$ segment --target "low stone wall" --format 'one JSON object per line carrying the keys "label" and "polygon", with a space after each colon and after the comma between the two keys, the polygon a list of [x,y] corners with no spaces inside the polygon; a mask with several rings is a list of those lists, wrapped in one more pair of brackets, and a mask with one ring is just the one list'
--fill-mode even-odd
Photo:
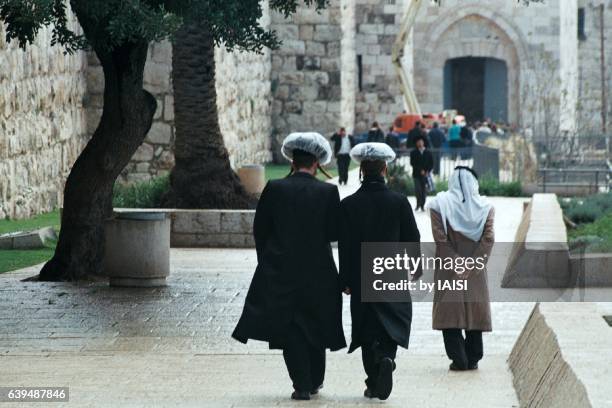
{"label": "low stone wall", "polygon": [[569,261],[569,265],[572,281],[587,287],[612,287],[612,253],[586,253],[588,254],[571,255]]}
{"label": "low stone wall", "polygon": [[256,210],[229,210],[207,209],[140,209],[114,208],[115,213],[148,212],[164,212],[170,215],[171,221],[171,228],[170,247],[208,247],[231,248],[254,248],[255,244],[253,236],[253,224]]}
{"label": "low stone wall", "polygon": [[567,243],[567,235],[561,208],[554,194],[534,194],[530,202],[525,210],[514,240],[514,244],[502,282],[502,287],[507,288],[542,287],[567,287],[571,284],[569,269],[569,251]]}
{"label": "low stone wall", "polygon": [[171,247],[208,247],[251,248],[255,246],[252,232],[255,210],[172,210]]}
{"label": "low stone wall", "polygon": [[548,303],[536,305],[528,321],[511,352],[508,363],[513,375],[513,382],[521,407],[593,407],[608,406],[609,402],[610,367],[612,363],[612,357],[610,353],[609,328],[594,303]]}

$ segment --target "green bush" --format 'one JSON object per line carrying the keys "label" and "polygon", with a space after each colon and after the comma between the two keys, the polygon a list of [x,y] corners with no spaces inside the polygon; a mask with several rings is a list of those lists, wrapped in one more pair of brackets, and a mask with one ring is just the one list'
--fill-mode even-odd
{"label": "green bush", "polygon": [[411,176],[406,170],[403,166],[395,164],[390,164],[388,167],[387,180],[387,184],[390,189],[404,195],[409,196],[414,195],[414,184]]}
{"label": "green bush", "polygon": [[575,229],[568,231],[570,248],[575,249],[582,249],[586,252],[612,252],[612,212],[609,213],[597,219],[595,222],[584,224]]}
{"label": "green bush", "polygon": [[494,178],[488,177],[484,177],[479,180],[479,188],[480,194],[488,196],[520,197],[522,194],[522,186],[520,182],[500,182]]}
{"label": "green bush", "polygon": [[169,176],[161,176],[150,180],[127,185],[116,183],[114,187],[113,196],[113,206],[123,208],[157,208],[162,207],[162,201],[165,194],[169,191],[170,185]]}
{"label": "green bush", "polygon": [[600,193],[585,197],[560,199],[560,204],[566,216],[575,223],[580,224],[587,223],[591,223],[599,219],[612,212],[612,192],[607,193]]}

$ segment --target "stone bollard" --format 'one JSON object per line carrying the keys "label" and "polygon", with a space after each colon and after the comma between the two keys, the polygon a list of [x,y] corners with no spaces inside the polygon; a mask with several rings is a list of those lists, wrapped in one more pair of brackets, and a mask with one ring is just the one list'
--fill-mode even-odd
{"label": "stone bollard", "polygon": [[253,194],[259,196],[262,192],[265,186],[265,170],[264,166],[260,165],[246,165],[238,169],[238,175],[240,179],[243,186],[248,193]]}
{"label": "stone bollard", "polygon": [[127,211],[115,213],[114,217],[106,222],[105,274],[109,277],[110,286],[149,287],[164,286],[170,269],[169,257],[170,247],[170,235],[171,221],[164,212],[141,211]]}

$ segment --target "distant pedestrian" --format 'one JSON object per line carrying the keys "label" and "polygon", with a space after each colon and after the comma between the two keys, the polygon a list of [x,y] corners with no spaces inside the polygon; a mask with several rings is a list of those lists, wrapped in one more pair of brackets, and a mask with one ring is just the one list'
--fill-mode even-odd
{"label": "distant pedestrian", "polygon": [[388,133],[387,134],[385,139],[385,143],[394,149],[398,149],[400,146],[399,133],[395,132],[393,126],[391,126]]}
{"label": "distant pedestrian", "polygon": [[446,142],[446,137],[444,133],[440,128],[438,122],[434,122],[432,128],[428,134],[429,140],[431,144],[433,160],[434,162],[433,172],[435,175],[439,175],[440,169],[441,151],[445,142]]}
{"label": "distant pedestrian", "polygon": [[334,142],[334,152],[337,162],[339,178],[339,184],[342,185],[342,184],[346,185],[348,180],[348,175],[350,163],[350,150],[355,144],[354,136],[346,134],[346,129],[343,127],[333,135],[331,140]]}
{"label": "distant pedestrian", "polygon": [[[437,282],[433,306],[433,329],[442,331],[445,349],[448,357],[452,362],[449,368],[454,371],[475,370],[483,356],[482,332],[492,331],[491,315],[487,279],[486,261],[489,257],[494,243],[494,209],[487,200],[479,195],[479,186],[476,172],[466,167],[458,166],[450,178],[448,185],[448,191],[440,193],[427,204],[430,212],[433,237],[436,243],[436,257],[443,258],[450,256],[457,259],[484,259],[483,268],[477,268],[473,262],[473,268],[436,268],[433,281]],[[464,290],[444,289],[445,283],[465,281]]]}
{"label": "distant pedestrian", "polygon": [[420,121],[417,121],[414,126],[408,133],[406,145],[407,148],[414,148],[416,144],[416,140],[419,138],[423,137],[424,135]]}
{"label": "distant pedestrian", "polygon": [[424,206],[426,201],[427,189],[427,178],[429,177],[429,173],[433,168],[433,158],[431,152],[425,148],[425,137],[420,137],[416,139],[416,145],[410,154],[410,163],[412,167],[412,175],[414,183],[416,199],[417,201],[415,209],[424,211]]}
{"label": "distant pedestrian", "polygon": [[380,128],[378,122],[374,121],[371,128],[368,133],[367,143],[368,142],[373,142],[384,143],[384,139],[385,137],[384,133]]}
{"label": "distant pedestrian", "polygon": [[448,136],[449,146],[452,148],[459,148],[463,146],[460,135],[461,131],[461,125],[457,123],[456,119],[452,119],[452,125],[449,130],[448,132]]}

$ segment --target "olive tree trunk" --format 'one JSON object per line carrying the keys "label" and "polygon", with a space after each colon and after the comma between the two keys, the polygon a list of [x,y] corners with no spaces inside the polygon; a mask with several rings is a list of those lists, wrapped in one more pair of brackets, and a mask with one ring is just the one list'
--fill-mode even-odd
{"label": "olive tree trunk", "polygon": [[[147,53],[148,44],[144,42],[125,44],[111,51],[96,49],[104,74],[105,84],[103,113],[98,127],[73,166],[64,188],[64,202],[59,239],[53,258],[45,264],[38,279],[51,281],[80,279],[102,273],[104,250],[104,223],[112,211],[112,193],[114,182],[144,139],[151,126],[156,106],[155,98],[143,89],[143,76]],[[81,21],[86,32],[88,26]]]}
{"label": "olive tree trunk", "polygon": [[228,154],[219,125],[215,81],[215,71],[214,42],[212,36],[206,27],[187,24],[176,33],[173,46],[173,58],[172,62],[175,112],[175,166],[170,176],[171,190],[166,199],[167,205],[182,208],[251,208],[256,200],[243,189],[239,179],[231,167]]}

